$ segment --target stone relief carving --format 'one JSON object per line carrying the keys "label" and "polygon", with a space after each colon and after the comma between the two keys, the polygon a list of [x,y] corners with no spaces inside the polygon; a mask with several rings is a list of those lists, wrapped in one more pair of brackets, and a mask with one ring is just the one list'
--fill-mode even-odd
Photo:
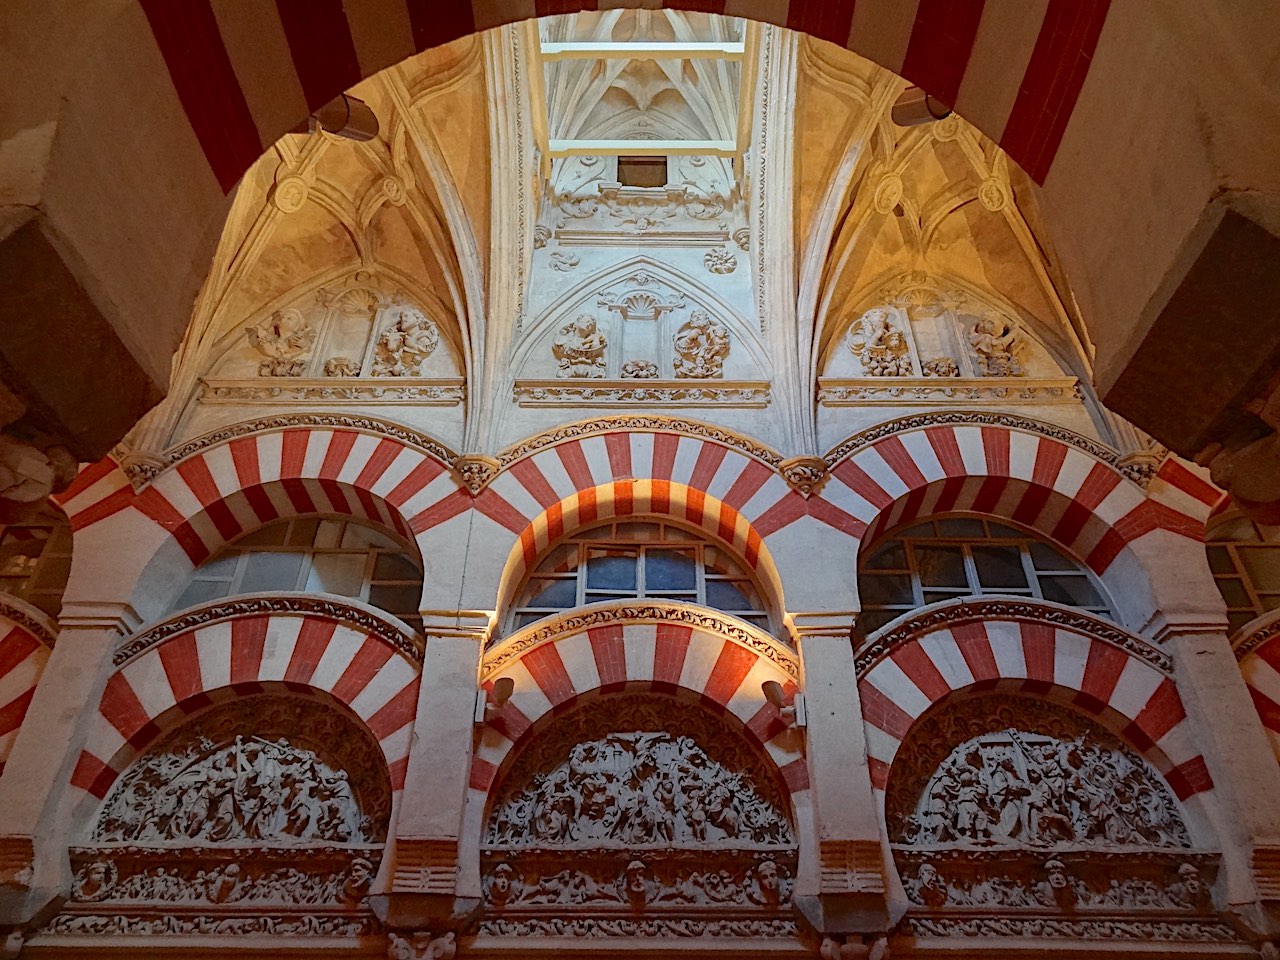
{"label": "stone relief carving", "polygon": [[603,698],[562,719],[518,757],[493,804],[483,841],[482,868],[485,901],[490,909],[506,916],[571,909],[616,916],[639,910],[662,913],[727,905],[737,910],[778,911],[790,902],[796,852],[794,834],[775,783],[746,744],[696,707],[651,697],[626,695]]}
{"label": "stone relief carving", "polygon": [[554,270],[561,272],[569,272],[578,266],[580,262],[580,256],[576,254],[568,253],[561,251],[553,251],[549,257],[549,266]]}
{"label": "stone relief carving", "polygon": [[989,311],[978,319],[967,338],[974,352],[979,372],[984,376],[1000,377],[1021,376],[1024,372],[1021,358],[1026,346],[1016,322]]}
{"label": "stone relief carving", "polygon": [[324,377],[354,377],[360,374],[360,366],[359,362],[351,358],[343,356],[333,356],[326,360],[323,369]]}
{"label": "stone relief carving", "polygon": [[345,937],[367,936],[375,932],[376,924],[373,916],[319,915],[314,913],[258,915],[199,914],[195,915],[161,914],[147,913],[141,915],[119,914],[104,915],[86,914],[63,914],[55,917],[41,932],[56,935],[103,936],[161,936],[184,935],[229,936],[266,935],[272,936]]}
{"label": "stone relief carving", "polygon": [[734,230],[732,237],[736,245],[744,252],[748,251],[750,240],[750,231],[749,227],[743,226]]}
{"label": "stone relief carving", "polygon": [[651,407],[655,405],[698,406],[766,407],[771,401],[770,383],[762,381],[729,381],[713,386],[692,386],[683,381],[642,381],[645,385],[633,384],[628,381],[590,381],[581,385],[563,381],[517,380],[513,387],[513,399],[522,406],[575,406],[583,404],[620,407]]}
{"label": "stone relief carving", "polygon": [[542,225],[538,225],[534,227],[533,240],[533,245],[534,249],[540,249],[546,247],[551,237],[551,233],[550,229]]}
{"label": "stone relief carving", "polygon": [[795,939],[800,933],[795,920],[776,918],[753,918],[708,920],[682,917],[659,917],[642,919],[548,916],[516,919],[500,917],[483,920],[478,927],[481,934],[498,937],[567,937],[578,939],[629,938],[712,938],[716,939],[741,938]]}
{"label": "stone relief carving", "polygon": [[201,401],[207,403],[259,404],[286,401],[306,403],[331,403],[335,401],[353,401],[366,404],[387,405],[408,403],[438,406],[450,406],[460,404],[465,396],[465,383],[460,377],[427,381],[390,380],[377,382],[348,382],[343,379],[314,379],[292,378],[258,382],[207,380],[202,381]]}
{"label": "stone relief carving", "polygon": [[624,363],[622,367],[622,377],[630,379],[656,379],[659,375],[657,364],[652,361],[642,360],[632,360]]}
{"label": "stone relief carving", "polygon": [[934,937],[966,938],[995,937],[1041,938],[1046,940],[1071,941],[1096,940],[1100,941],[1179,942],[1233,943],[1240,941],[1239,934],[1227,923],[1209,920],[1107,918],[1095,919],[1056,918],[1037,916],[983,916],[977,917],[949,916],[909,917],[902,921],[902,931],[917,938]]}
{"label": "stone relief carving", "polygon": [[877,377],[910,377],[914,372],[905,334],[892,319],[888,310],[884,308],[874,308],[867,311],[852,325],[849,336],[849,348],[860,363],[866,376]]}
{"label": "stone relief carving", "polygon": [[723,365],[730,351],[730,340],[727,328],[705,311],[698,310],[692,313],[689,320],[676,331],[673,338],[675,374],[677,378],[721,378],[723,374]]}
{"label": "stone relief carving", "polygon": [[250,345],[266,358],[259,363],[258,375],[265,377],[300,377],[305,367],[307,355],[316,338],[316,332],[300,311],[294,309],[276,310],[267,320],[255,326],[245,328]]}
{"label": "stone relief carving", "polygon": [[830,475],[826,463],[822,458],[817,457],[799,456],[783,461],[779,468],[783,477],[791,488],[806,498],[820,491]]}
{"label": "stone relief carving", "polygon": [[500,469],[500,465],[496,459],[485,455],[478,454],[460,455],[454,462],[453,466],[464,485],[473,496],[478,495],[497,475]]}
{"label": "stone relief carving", "polygon": [[607,346],[607,338],[598,328],[595,318],[588,314],[581,314],[575,320],[561,328],[553,341],[552,352],[558,363],[557,376],[563,378],[604,378],[606,371],[605,353]]}
{"label": "stone relief carving", "polygon": [[384,838],[390,807],[390,790],[378,745],[339,713],[307,699],[258,696],[216,707],[160,740],[118,780],[104,804],[93,833],[95,841],[145,843],[212,844],[246,842],[271,844],[378,843]]}
{"label": "stone relief carving", "polygon": [[[1158,774],[1119,740],[1076,715],[1051,704],[979,698],[926,719],[901,748],[887,792],[886,807],[891,839],[911,846],[1030,847],[1090,846],[1190,848],[1190,839],[1173,796]],[[1026,728],[1032,716],[1037,729]]]}
{"label": "stone relief carving", "polygon": [[403,377],[420,376],[421,364],[439,345],[440,334],[437,326],[417,309],[410,307],[397,309],[394,322],[381,333],[376,343],[372,372],[372,376]]}
{"label": "stone relief carving", "polygon": [[923,362],[921,366],[923,377],[951,378],[960,376],[960,371],[957,363],[952,357],[938,357]]}
{"label": "stone relief carving", "polygon": [[649,274],[642,272],[624,279],[621,290],[601,291],[597,300],[598,305],[613,311],[624,321],[656,321],[669,311],[683,307],[686,301],[684,293],[669,287],[670,292],[666,294],[650,288],[660,281]]}
{"label": "stone relief carving", "polygon": [[392,932],[388,934],[388,945],[387,954],[388,960],[453,960],[458,950],[453,931],[446,932],[440,936],[433,936],[430,931],[414,931],[407,936]]}
{"label": "stone relief carving", "polygon": [[716,247],[709,250],[704,254],[703,261],[704,266],[709,272],[719,275],[725,275],[735,272],[738,263],[733,254],[722,248]]}

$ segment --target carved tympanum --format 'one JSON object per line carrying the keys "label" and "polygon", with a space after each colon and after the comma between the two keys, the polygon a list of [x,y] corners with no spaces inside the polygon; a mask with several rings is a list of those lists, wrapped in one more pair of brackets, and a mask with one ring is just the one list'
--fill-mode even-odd
{"label": "carved tympanum", "polygon": [[148,844],[223,844],[377,843],[383,841],[390,810],[390,791],[380,749],[364,731],[333,709],[307,699],[259,696],[216,707],[176,730],[151,748],[119,779],[104,804],[93,833],[94,841],[123,841]]}
{"label": "carved tympanum", "polygon": [[394,322],[381,333],[377,341],[372,371],[372,376],[412,377],[420,375],[422,363],[438,347],[440,336],[438,327],[417,309],[406,307],[398,310]]}
{"label": "carved tympanum", "polygon": [[489,908],[507,913],[553,909],[611,914],[645,910],[679,913],[680,909],[717,906],[746,911],[778,910],[789,903],[795,867],[795,837],[776,783],[742,739],[693,706],[635,696],[607,697],[562,719],[519,757],[493,803],[484,840],[484,891]]}
{"label": "carved tympanum", "polygon": [[689,320],[678,329],[673,337],[675,375],[679,378],[719,378],[723,376],[723,367],[730,350],[730,340],[727,328],[705,311],[694,311]]}
{"label": "carved tympanum", "polygon": [[927,847],[951,845],[1053,847],[1071,845],[1189,848],[1191,844],[1176,801],[1159,775],[1139,756],[1113,736],[1071,712],[1051,704],[1006,698],[971,700],[926,719],[901,748],[885,800],[893,841]]}

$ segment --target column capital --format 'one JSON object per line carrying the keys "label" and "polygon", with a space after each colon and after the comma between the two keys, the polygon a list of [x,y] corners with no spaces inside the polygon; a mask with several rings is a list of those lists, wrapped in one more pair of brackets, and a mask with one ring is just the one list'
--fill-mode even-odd
{"label": "column capital", "polygon": [[64,603],[58,621],[62,632],[77,629],[113,631],[122,636],[134,632],[143,622],[142,617],[130,603],[122,601],[101,601],[71,600]]}
{"label": "column capital", "polygon": [[838,637],[849,639],[856,623],[858,611],[798,611],[788,612],[785,618],[787,626],[797,647],[801,646],[804,638],[812,636]]}
{"label": "column capital", "polygon": [[1138,631],[1140,635],[1147,637],[1162,645],[1187,636],[1227,636],[1229,629],[1224,611],[1172,612],[1156,611]]}

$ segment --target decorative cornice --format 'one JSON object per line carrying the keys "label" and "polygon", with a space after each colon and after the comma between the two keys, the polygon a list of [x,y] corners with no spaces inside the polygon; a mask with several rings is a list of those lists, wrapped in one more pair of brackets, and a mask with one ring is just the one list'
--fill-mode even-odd
{"label": "decorative cornice", "polygon": [[199,400],[204,403],[227,404],[279,403],[284,402],[319,404],[338,402],[349,402],[375,405],[456,406],[465,400],[465,382],[460,378],[435,379],[382,377],[362,378],[305,378],[276,377],[255,379],[227,380],[203,379]]}
{"label": "decorative cornice", "polygon": [[1005,403],[1028,404],[1073,403],[1077,398],[1077,378],[1034,379],[1017,377],[963,378],[915,377],[865,377],[861,378],[819,378],[818,403],[830,407],[876,405],[908,406],[947,403]]}
{"label": "decorative cornice", "polygon": [[751,381],[627,379],[544,379],[540,380],[516,380],[513,389],[513,399],[521,406],[551,407],[593,405],[597,406],[650,408],[656,405],[741,407],[764,408],[771,402],[770,384],[766,381]]}
{"label": "decorative cornice", "polygon": [[56,622],[42,611],[25,601],[7,594],[0,594],[0,616],[7,619],[27,631],[49,650],[54,648],[59,631]]}
{"label": "decorative cornice", "polygon": [[121,465],[135,486],[140,488],[177,463],[212,447],[233,439],[249,435],[299,427],[336,428],[355,430],[394,439],[449,466],[455,461],[456,454],[434,439],[402,425],[372,417],[346,414],[301,412],[285,414],[245,421],[219,428],[168,450],[157,456],[135,456]]}
{"label": "decorative cornice", "polygon": [[763,656],[792,677],[799,678],[799,665],[793,653],[784,647],[783,642],[734,618],[700,607],[673,602],[647,601],[615,601],[610,603],[547,618],[497,643],[484,657],[481,669],[482,679],[487,679],[530,650],[548,641],[581,633],[598,626],[662,622],[683,625],[723,636]]}
{"label": "decorative cornice", "polygon": [[977,621],[1013,621],[1041,623],[1064,628],[1107,643],[1139,658],[1167,676],[1172,676],[1173,664],[1169,655],[1108,621],[1079,610],[1031,598],[1001,597],[980,597],[942,603],[929,607],[896,624],[889,624],[881,632],[872,635],[856,654],[855,663],[857,675],[861,678],[896,648],[938,630]]}
{"label": "decorative cornice", "polygon": [[763,444],[731,430],[700,422],[672,416],[619,414],[564,425],[523,440],[507,448],[499,454],[498,461],[504,468],[517,460],[558,443],[611,432],[646,431],[673,433],[713,441],[735,449],[776,469],[784,459],[781,455]]}
{"label": "decorative cornice", "polygon": [[828,465],[833,467],[860,450],[886,437],[929,427],[955,425],[996,426],[1039,434],[1076,447],[1118,469],[1119,454],[1112,448],[1066,428],[1015,415],[990,411],[935,411],[895,419],[872,427],[853,435],[830,450],[824,457]]}
{"label": "decorative cornice", "polygon": [[118,668],[174,636],[204,626],[248,616],[281,615],[318,616],[337,621],[382,639],[419,666],[423,663],[423,644],[421,639],[395,623],[386,614],[378,615],[370,609],[337,599],[309,594],[253,594],[216,602],[177,615],[127,639],[113,654],[113,664]]}

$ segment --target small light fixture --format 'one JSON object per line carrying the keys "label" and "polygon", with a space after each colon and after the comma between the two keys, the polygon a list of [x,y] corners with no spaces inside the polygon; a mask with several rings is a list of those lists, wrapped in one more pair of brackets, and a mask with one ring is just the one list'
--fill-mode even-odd
{"label": "small light fixture", "polygon": [[805,722],[802,698],[798,693],[791,704],[787,704],[783,687],[777,680],[766,680],[761,685],[762,692],[766,700],[776,708],[781,719],[788,725],[804,726]]}
{"label": "small light fixture", "polygon": [[931,96],[921,88],[913,86],[903,91],[891,107],[891,119],[898,126],[911,127],[944,119],[952,114],[952,109]]}
{"label": "small light fixture", "polygon": [[514,692],[514,679],[510,677],[499,677],[488,691],[483,690],[479,691],[475,720],[476,724],[489,723],[499,716]]}

